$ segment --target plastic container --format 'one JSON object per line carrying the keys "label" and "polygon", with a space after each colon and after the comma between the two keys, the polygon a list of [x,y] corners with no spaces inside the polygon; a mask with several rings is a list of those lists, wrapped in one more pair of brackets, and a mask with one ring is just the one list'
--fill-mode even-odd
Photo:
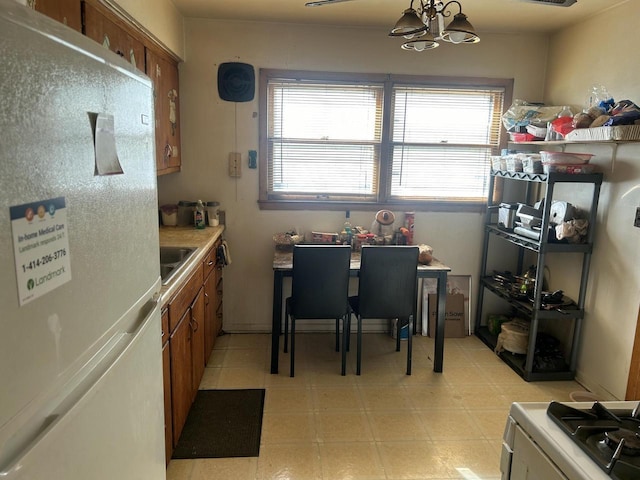
{"label": "plastic container", "polygon": [[491,160],[492,170],[495,171],[499,171],[506,170],[507,168],[506,161],[505,157],[501,156],[491,156]]}
{"label": "plastic container", "polygon": [[526,128],[528,133],[541,140],[545,138],[547,133],[547,128],[546,126],[542,127],[531,124],[529,124]]}
{"label": "plastic container", "polygon": [[586,164],[560,164],[554,163],[552,164],[543,162],[543,170],[545,174],[552,173],[584,174],[593,173],[596,169],[596,165]]}
{"label": "plastic container", "polygon": [[161,212],[162,224],[165,226],[177,226],[178,210],[178,205],[164,205],[160,207]]}
{"label": "plastic container", "polygon": [[541,155],[532,154],[534,155],[529,155],[523,158],[522,162],[523,168],[523,172],[528,173],[543,173],[543,166],[541,160]]}
{"label": "plastic container", "polygon": [[571,164],[575,165],[582,164],[587,164],[594,155],[586,153],[560,152],[550,151],[540,151],[542,162],[548,164]]}
{"label": "plastic container", "polygon": [[208,224],[210,226],[218,226],[219,224],[218,209],[219,211],[219,202],[212,201],[208,201],[206,204],[206,212]]}
{"label": "plastic container", "polygon": [[177,226],[186,226],[193,225],[193,216],[194,212],[195,202],[189,201],[178,201],[177,222]]}
{"label": "plastic container", "polygon": [[510,138],[512,142],[528,142],[537,140],[541,140],[540,139],[529,133],[510,133]]}
{"label": "plastic container", "polygon": [[517,155],[509,155],[506,159],[506,163],[507,171],[514,172],[522,172],[523,170],[522,157]]}
{"label": "plastic container", "polygon": [[590,392],[586,391],[574,391],[569,394],[571,401],[576,402],[592,402],[599,401],[599,398],[594,394]]}
{"label": "plastic container", "polygon": [[205,222],[205,210],[203,202],[200,200],[198,200],[195,207],[194,216],[194,222],[195,228],[200,229],[204,229],[206,225]]}

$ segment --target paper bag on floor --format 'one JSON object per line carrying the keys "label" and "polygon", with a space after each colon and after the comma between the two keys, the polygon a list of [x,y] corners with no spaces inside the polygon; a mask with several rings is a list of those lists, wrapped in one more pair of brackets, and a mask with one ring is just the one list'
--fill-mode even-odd
{"label": "paper bag on floor", "polygon": [[[445,337],[464,337],[467,333],[464,302],[464,294],[460,293],[458,294],[448,294],[446,299],[445,326]],[[436,294],[428,294],[428,315],[429,313],[428,334],[429,337],[435,337],[436,323],[435,313],[438,299]]]}

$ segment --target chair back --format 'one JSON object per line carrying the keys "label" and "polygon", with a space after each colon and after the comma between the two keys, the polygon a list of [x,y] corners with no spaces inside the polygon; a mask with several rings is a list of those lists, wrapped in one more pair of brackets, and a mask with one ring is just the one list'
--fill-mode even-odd
{"label": "chair back", "polygon": [[295,245],[293,251],[293,270],[291,304],[291,314],[296,318],[319,319],[339,318],[345,315],[348,310],[348,293],[351,247],[347,245]]}
{"label": "chair back", "polygon": [[416,303],[417,275],[419,248],[415,246],[363,246],[361,253],[361,264],[359,276],[358,307],[359,313],[362,318],[408,318],[413,315]]}

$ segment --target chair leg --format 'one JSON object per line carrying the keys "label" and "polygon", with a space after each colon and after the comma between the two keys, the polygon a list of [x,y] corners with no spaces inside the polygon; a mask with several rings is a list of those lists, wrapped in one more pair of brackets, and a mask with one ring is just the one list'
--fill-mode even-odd
{"label": "chair leg", "polygon": [[294,377],[295,350],[295,317],[291,317],[291,341],[290,364],[290,377]]}
{"label": "chair leg", "polygon": [[288,333],[289,313],[289,309],[287,304],[285,308],[284,329],[284,353],[288,353]]}
{"label": "chair leg", "polygon": [[361,374],[361,353],[362,347],[362,319],[359,314],[357,317],[357,369],[356,374],[359,375]]}
{"label": "chair leg", "polygon": [[397,317],[396,322],[396,351],[400,351],[401,339],[402,319]]}
{"label": "chair leg", "polygon": [[409,317],[408,322],[408,329],[407,352],[407,375],[411,375],[412,361],[412,348],[413,326],[413,322],[411,317]]}
{"label": "chair leg", "polygon": [[[339,350],[340,339],[339,332],[339,327],[340,319],[338,318],[336,318],[336,323],[335,327],[336,331],[335,336],[336,344],[335,348],[337,353]],[[344,320],[343,322],[343,330],[344,328]]]}
{"label": "chair leg", "polygon": [[353,313],[354,312],[350,309],[349,308],[347,327],[347,332],[346,350],[350,352],[350,338],[351,328],[350,330],[351,325],[351,321]]}
{"label": "chair leg", "polygon": [[347,315],[342,318],[343,323],[342,340],[343,341],[342,356],[341,375],[344,376],[346,375],[346,358],[348,338],[349,331],[350,315]]}

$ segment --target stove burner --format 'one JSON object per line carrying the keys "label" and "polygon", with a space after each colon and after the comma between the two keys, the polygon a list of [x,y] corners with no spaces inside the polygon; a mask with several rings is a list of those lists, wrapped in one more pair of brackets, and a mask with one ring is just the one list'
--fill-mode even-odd
{"label": "stove burner", "polygon": [[640,455],[640,435],[636,432],[622,428],[617,430],[605,432],[605,443],[611,448],[615,450],[621,442],[623,442],[622,451],[622,455],[636,456]]}
{"label": "stove burner", "polygon": [[578,409],[556,402],[551,402],[547,410],[547,415],[604,471],[614,480],[640,480],[640,404],[632,411],[628,409],[620,410],[613,408],[609,409],[597,401],[588,409]]}

